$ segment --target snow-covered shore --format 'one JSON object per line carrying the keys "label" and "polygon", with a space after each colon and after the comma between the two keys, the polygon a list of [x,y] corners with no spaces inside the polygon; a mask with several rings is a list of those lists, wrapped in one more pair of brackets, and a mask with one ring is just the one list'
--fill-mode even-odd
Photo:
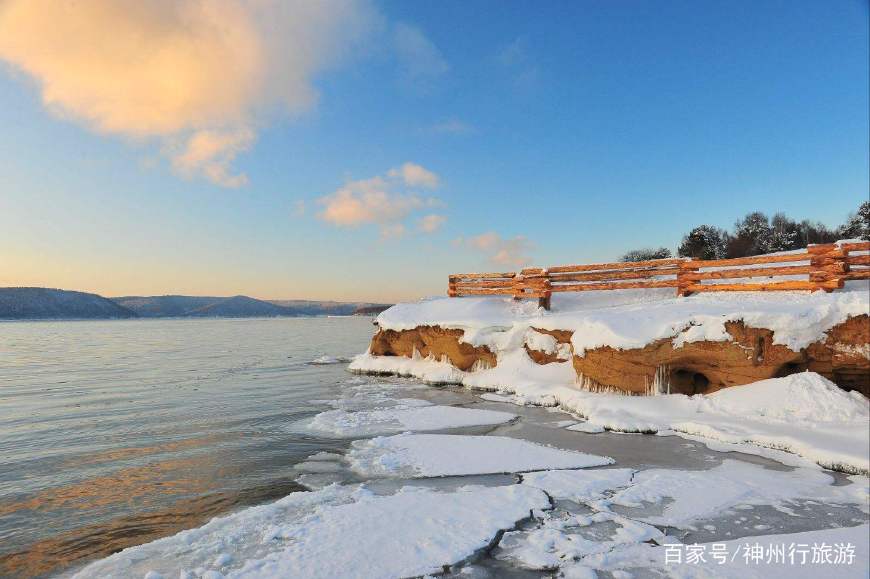
{"label": "snow-covered shore", "polygon": [[[602,436],[616,438],[606,447],[617,452],[622,441],[655,439],[582,433],[581,425],[561,412],[481,400],[466,390],[430,388],[412,381],[374,379],[355,376],[345,380],[336,399],[322,401],[329,409],[289,426],[314,436],[355,438],[344,451],[319,452],[293,467],[297,480],[312,490],[217,518],[200,527],[122,551],[78,570],[75,579],[111,577],[204,579],[290,577],[328,577],[391,578],[431,575],[479,578],[498,576],[498,565],[560,577],[594,577],[601,571],[615,576],[748,577],[790,577],[823,571],[835,578],[867,575],[868,483],[864,475],[836,476],[804,460],[785,468],[765,460],[711,452],[693,442],[659,439],[683,458],[659,457],[663,464],[623,462],[587,448]],[[820,562],[806,568],[788,561],[746,562],[740,553],[760,540],[765,549],[792,543],[826,543],[831,547]],[[753,401],[739,397],[706,402],[722,413],[742,414]],[[814,419],[798,398],[780,407],[776,418]],[[522,438],[524,424],[559,435],[560,444]],[[706,563],[668,560],[676,551],[687,557],[701,549],[707,553]],[[709,555],[724,543],[730,558],[717,564]],[[827,406],[840,408],[839,419],[849,419],[834,394]],[[782,394],[759,389],[755,402]],[[618,397],[623,400],[667,400],[663,397]],[[833,544],[851,545],[851,552],[834,552]],[[487,400],[512,401],[513,397],[485,395]]]}
{"label": "snow-covered shore", "polygon": [[675,346],[698,341],[723,341],[729,339],[725,326],[726,322],[743,321],[747,326],[768,329],[774,332],[774,343],[798,350],[823,337],[828,330],[851,317],[870,313],[870,294],[867,281],[851,281],[843,289],[832,293],[816,292],[746,292],[697,294],[686,298],[675,297],[672,289],[622,290],[560,294],[553,298],[552,311],[545,311],[532,301],[515,301],[509,298],[493,297],[434,298],[411,303],[400,303],[381,313],[376,319],[380,329],[401,331],[427,326],[464,330],[462,341],[475,346],[488,346],[504,351],[523,339],[530,328],[574,332],[571,341],[575,355],[582,355],[586,350],[601,346],[624,349],[641,347],[659,339],[672,338]]}
{"label": "snow-covered shore", "polygon": [[[665,381],[644,385],[655,396],[635,397],[590,391],[571,361],[602,345],[617,350],[642,347],[658,340],[671,340],[674,349],[697,342],[721,342],[731,339],[725,323],[735,322],[772,331],[772,342],[796,351],[824,340],[829,329],[870,311],[870,293],[867,282],[850,282],[845,290],[828,294],[798,292],[702,295],[676,299],[670,290],[625,290],[558,296],[550,313],[529,302],[517,302],[507,298],[440,298],[393,306],[376,319],[381,331],[407,331],[427,326],[462,331],[458,342],[489,349],[498,360],[493,368],[481,363],[464,371],[452,364],[448,356],[423,358],[415,349],[411,356],[360,354],[350,364],[351,372],[410,376],[432,384],[453,384],[507,394],[514,403],[557,406],[586,420],[583,426],[587,431],[606,430],[682,435],[749,452],[774,455],[787,462],[801,459],[847,473],[867,473],[870,469],[868,399],[857,392],[846,392],[815,372],[804,372],[693,396],[667,393]],[[860,343],[843,353],[865,361],[870,359],[870,344]],[[548,363],[538,363],[529,356],[532,349],[555,358]],[[570,332],[570,344],[559,343],[554,336],[540,331]]]}

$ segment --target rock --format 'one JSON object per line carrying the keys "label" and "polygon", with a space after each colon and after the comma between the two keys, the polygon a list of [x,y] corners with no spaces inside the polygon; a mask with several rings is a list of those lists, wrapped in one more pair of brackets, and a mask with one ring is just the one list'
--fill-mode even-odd
{"label": "rock", "polygon": [[[673,393],[693,394],[713,392],[720,389],[809,370],[821,374],[846,390],[856,390],[870,397],[870,316],[862,315],[851,318],[829,330],[824,339],[796,352],[783,345],[774,344],[774,332],[768,329],[748,327],[741,322],[728,322],[725,326],[731,340],[718,342],[707,341],[689,342],[675,349],[671,338],[658,340],[641,348],[619,350],[607,346],[588,350],[583,357],[573,355],[573,365],[585,388],[617,390],[632,394],[647,394],[657,377]],[[422,326],[411,330],[400,331],[380,329],[372,339],[371,350],[372,355],[412,357],[415,348],[422,356],[446,357],[457,369],[467,371],[477,366],[494,367],[497,362],[495,354],[486,346],[474,346],[461,342],[463,331],[432,326]],[[526,345],[525,349],[532,360],[540,365],[560,361],[556,354],[535,350]],[[544,330],[533,328],[537,332],[552,335],[559,344],[570,344],[572,332],[563,330]]]}
{"label": "rock", "polygon": [[438,326],[421,326],[412,330],[400,331],[380,329],[373,337],[370,348],[371,354],[382,356],[399,356],[412,357],[415,350],[425,357],[432,356],[438,360],[446,356],[454,367],[464,371],[469,370],[477,364],[478,366],[492,367],[496,366],[496,355],[486,346],[476,347],[460,341],[464,333],[461,329],[444,329]]}
{"label": "rock", "polygon": [[783,345],[773,344],[774,333],[768,329],[747,327],[741,322],[728,322],[725,327],[732,340],[721,342],[704,341],[687,343],[675,349],[670,338],[659,340],[642,348],[621,350],[605,347],[588,350],[584,357],[575,356],[573,361],[576,372],[594,384],[635,394],[645,393],[659,371],[670,386],[670,392],[687,394],[708,393],[724,388],[808,370],[814,371],[833,381],[846,390],[857,390],[870,397],[870,359],[866,356],[869,341],[868,315],[853,317],[828,331],[826,340],[814,343],[797,353]]}

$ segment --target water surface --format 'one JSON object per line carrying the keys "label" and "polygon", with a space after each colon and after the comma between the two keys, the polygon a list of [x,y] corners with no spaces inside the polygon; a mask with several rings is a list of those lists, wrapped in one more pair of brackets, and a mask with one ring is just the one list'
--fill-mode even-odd
{"label": "water surface", "polygon": [[345,448],[349,441],[307,436],[288,426],[328,408],[322,401],[334,397],[338,382],[347,379],[346,364],[311,364],[326,355],[340,360],[362,351],[372,332],[371,317],[311,318],[22,322],[0,322],[0,577],[30,577],[54,573],[69,565],[198,525],[217,514],[281,497],[300,488],[290,467],[316,451]]}

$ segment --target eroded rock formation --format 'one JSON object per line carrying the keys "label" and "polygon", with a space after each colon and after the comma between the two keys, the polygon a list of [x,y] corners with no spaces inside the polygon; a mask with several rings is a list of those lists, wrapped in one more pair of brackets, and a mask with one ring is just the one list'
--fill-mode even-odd
{"label": "eroded rock formation", "polygon": [[[798,351],[773,343],[774,333],[768,329],[747,327],[741,322],[728,322],[725,326],[731,340],[718,342],[707,341],[691,342],[675,348],[671,338],[659,340],[640,348],[620,350],[606,346],[588,350],[583,357],[573,355],[573,366],[585,385],[605,389],[614,389],[634,394],[646,394],[658,375],[663,385],[673,393],[693,394],[714,392],[719,389],[809,370],[819,373],[848,390],[857,390],[870,397],[870,317],[864,315],[851,318],[828,331],[825,339]],[[491,367],[496,365],[496,356],[489,348],[460,342],[464,331],[444,329],[438,326],[423,326],[408,331],[379,330],[372,340],[371,354],[411,357],[415,349],[423,356],[445,357],[460,370],[469,370],[477,364]],[[524,346],[530,357],[538,365],[560,361],[557,355]],[[533,330],[555,337],[558,344],[570,344],[571,331]]]}
{"label": "eroded rock formation", "polygon": [[421,326],[412,330],[400,331],[380,329],[373,337],[370,348],[370,354],[384,356],[399,356],[412,357],[415,350],[425,357],[431,356],[439,360],[445,357],[457,368],[464,371],[469,370],[477,364],[479,366],[492,367],[496,365],[496,355],[485,346],[476,347],[460,341],[464,330],[452,329],[444,329],[438,326]]}

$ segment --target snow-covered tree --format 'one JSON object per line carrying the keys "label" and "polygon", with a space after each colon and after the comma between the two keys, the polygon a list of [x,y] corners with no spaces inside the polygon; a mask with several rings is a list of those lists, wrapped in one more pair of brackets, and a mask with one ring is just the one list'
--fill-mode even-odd
{"label": "snow-covered tree", "polygon": [[770,252],[772,237],[772,230],[767,216],[760,212],[754,212],[746,215],[743,220],[735,223],[735,231],[728,244],[728,257],[737,257],[758,255]]}
{"label": "snow-covered tree", "polygon": [[803,241],[799,224],[791,220],[783,213],[776,213],[771,221],[771,232],[767,252],[773,252],[786,251],[800,249],[806,245]]}
{"label": "snow-covered tree", "polygon": [[857,239],[870,240],[870,201],[865,201],[859,207],[856,213],[850,215],[846,223],[841,227],[839,232],[841,237],[845,239]]}
{"label": "snow-covered tree", "polygon": [[678,251],[678,255],[682,257],[688,257],[707,260],[724,258],[726,255],[726,245],[727,233],[723,230],[711,225],[701,225],[691,230],[683,239]]}
{"label": "snow-covered tree", "polygon": [[632,250],[624,254],[619,260],[623,262],[648,261],[648,260],[665,259],[672,257],[672,254],[670,250],[661,246],[659,249],[647,248]]}

